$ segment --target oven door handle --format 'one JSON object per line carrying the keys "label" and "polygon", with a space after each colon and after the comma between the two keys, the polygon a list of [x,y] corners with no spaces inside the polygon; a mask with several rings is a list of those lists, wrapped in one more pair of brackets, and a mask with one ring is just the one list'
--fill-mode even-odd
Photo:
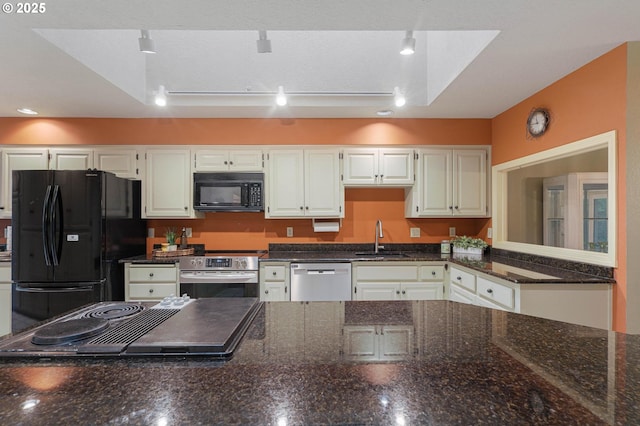
{"label": "oven door handle", "polygon": [[196,281],[213,282],[229,282],[242,281],[253,280],[257,279],[257,275],[255,273],[247,274],[199,274],[187,272],[181,272],[180,275],[181,282],[185,282],[184,280]]}

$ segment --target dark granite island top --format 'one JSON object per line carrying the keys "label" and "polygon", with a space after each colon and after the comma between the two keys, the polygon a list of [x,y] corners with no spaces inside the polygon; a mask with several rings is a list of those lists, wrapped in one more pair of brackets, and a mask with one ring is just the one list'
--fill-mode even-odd
{"label": "dark granite island top", "polygon": [[640,424],[640,336],[632,336],[447,301],[400,301],[396,302],[265,302],[248,330],[234,357],[226,362],[195,358],[32,361],[13,359],[0,362],[0,424],[46,425],[57,424],[240,424],[244,425],[359,424],[510,424]]}

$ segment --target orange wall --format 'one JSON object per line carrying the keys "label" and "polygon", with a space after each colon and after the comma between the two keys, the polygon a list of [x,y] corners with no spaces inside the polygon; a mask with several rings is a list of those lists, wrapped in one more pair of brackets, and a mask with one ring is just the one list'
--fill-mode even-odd
{"label": "orange wall", "polygon": [[[0,118],[0,144],[58,145],[85,144],[98,144],[233,145],[491,145],[491,120],[481,119],[307,119],[112,119],[75,118],[71,119],[15,118]],[[192,243],[204,243],[210,249],[243,249],[266,248],[270,242],[292,243],[313,242],[373,242],[375,220],[383,219],[385,235],[384,242],[438,242],[447,237],[449,226],[455,226],[459,235],[480,235],[489,219],[416,219],[408,220],[404,218],[404,191],[400,189],[348,189],[346,193],[345,218],[339,233],[313,233],[310,219],[285,220],[281,219],[265,220],[262,213],[207,214],[204,219],[182,220],[149,220],[149,226],[155,228],[157,238],[148,239],[148,249],[163,241],[163,234],[168,226],[193,227]],[[420,227],[422,237],[410,238],[409,227]],[[286,238],[287,226],[294,226],[294,238]]]}
{"label": "orange wall", "polygon": [[[627,283],[622,278],[626,276],[627,255],[625,250],[626,244],[626,234],[624,227],[626,220],[626,188],[624,167],[626,151],[626,99],[627,45],[625,44],[611,51],[556,82],[496,117],[492,124],[492,164],[497,164],[596,135],[611,130],[616,130],[618,139],[618,181],[618,214],[617,221],[619,230],[617,238],[618,267],[616,271],[617,285],[614,286],[614,318],[613,323],[615,331],[624,331],[626,327],[626,293]],[[543,136],[534,140],[527,139],[525,135],[525,122],[532,107],[548,107],[552,117],[548,132]]]}

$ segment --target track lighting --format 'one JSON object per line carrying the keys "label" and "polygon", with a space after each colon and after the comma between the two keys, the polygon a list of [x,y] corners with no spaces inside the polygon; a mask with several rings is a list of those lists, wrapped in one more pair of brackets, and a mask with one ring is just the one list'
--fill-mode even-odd
{"label": "track lighting", "polygon": [[167,100],[165,88],[163,85],[160,85],[158,90],[156,93],[154,101],[157,106],[163,107],[167,105]]}
{"label": "track lighting", "polygon": [[398,87],[394,87],[394,102],[397,107],[401,107],[405,105],[406,104],[406,100],[404,96],[400,91]]}
{"label": "track lighting", "polygon": [[145,53],[154,54],[156,53],[155,48],[154,40],[150,38],[148,30],[141,30],[141,37],[137,40],[139,40],[139,50]]}
{"label": "track lighting", "polygon": [[413,31],[406,31],[405,38],[402,40],[402,44],[400,54],[403,55],[411,55],[415,53],[415,45],[416,41],[413,37]]}
{"label": "track lighting", "polygon": [[276,104],[279,106],[283,106],[287,105],[287,97],[284,91],[283,86],[279,86],[276,98]]}
{"label": "track lighting", "polygon": [[267,39],[267,35],[266,31],[260,29],[259,34],[259,39],[256,41],[257,45],[257,49],[258,53],[270,53],[272,52],[271,47],[271,41]]}
{"label": "track lighting", "polygon": [[21,107],[23,108],[18,108],[17,111],[22,114],[29,115],[38,115],[38,112],[29,108]]}

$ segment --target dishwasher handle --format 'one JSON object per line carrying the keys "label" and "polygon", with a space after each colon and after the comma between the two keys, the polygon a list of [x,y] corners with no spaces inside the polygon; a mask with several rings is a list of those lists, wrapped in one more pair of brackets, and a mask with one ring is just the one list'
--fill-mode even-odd
{"label": "dishwasher handle", "polygon": [[310,269],[306,271],[307,276],[308,275],[318,275],[322,274],[323,275],[334,275],[338,272],[334,269]]}

